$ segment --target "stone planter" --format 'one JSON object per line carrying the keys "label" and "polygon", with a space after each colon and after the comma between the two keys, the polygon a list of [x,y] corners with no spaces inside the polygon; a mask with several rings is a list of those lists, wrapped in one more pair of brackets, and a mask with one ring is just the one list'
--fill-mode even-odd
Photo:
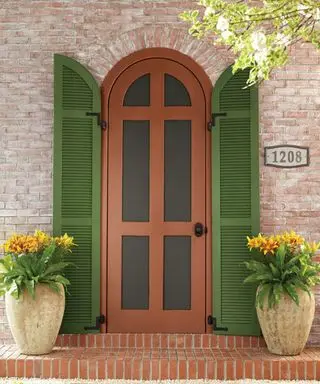
{"label": "stone planter", "polygon": [[299,289],[298,292],[300,305],[298,307],[295,303],[288,295],[282,295],[278,304],[273,308],[269,309],[267,296],[264,301],[263,309],[257,308],[257,313],[262,332],[268,348],[270,352],[279,355],[297,355],[301,353],[304,348],[308,338],[313,320],[315,309],[315,299],[313,294],[309,297],[308,293]]}
{"label": "stone planter", "polygon": [[19,300],[14,299],[11,295],[7,293],[5,298],[6,304],[6,312],[9,324],[13,337],[21,352],[28,355],[38,355],[50,353],[55,343],[61,324],[65,307],[65,294],[63,286],[61,284],[61,293],[59,294],[50,289],[47,284],[37,284],[35,292],[35,299],[33,299],[25,289]]}

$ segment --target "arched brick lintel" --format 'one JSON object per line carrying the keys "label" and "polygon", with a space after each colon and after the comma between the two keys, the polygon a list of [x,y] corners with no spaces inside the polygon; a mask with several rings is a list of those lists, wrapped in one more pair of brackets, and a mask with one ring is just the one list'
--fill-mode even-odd
{"label": "arched brick lintel", "polygon": [[140,51],[146,48],[168,48],[179,52],[188,56],[192,59],[201,67],[213,84],[214,84],[223,71],[233,62],[233,57],[230,52],[223,48],[215,46],[208,42],[196,39],[190,36],[185,28],[176,28],[169,25],[160,25],[156,26],[144,26],[122,34],[116,39],[110,42],[97,41],[97,44],[90,49],[99,51],[90,53],[91,58],[87,64],[99,82],[102,82],[110,70],[123,58],[135,52]]}

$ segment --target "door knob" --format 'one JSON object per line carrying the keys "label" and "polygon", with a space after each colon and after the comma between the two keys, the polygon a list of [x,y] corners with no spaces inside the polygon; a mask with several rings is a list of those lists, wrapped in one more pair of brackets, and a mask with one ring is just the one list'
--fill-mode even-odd
{"label": "door knob", "polygon": [[207,227],[203,225],[204,224],[197,222],[194,226],[194,232],[196,237],[200,237],[204,234],[207,233]]}

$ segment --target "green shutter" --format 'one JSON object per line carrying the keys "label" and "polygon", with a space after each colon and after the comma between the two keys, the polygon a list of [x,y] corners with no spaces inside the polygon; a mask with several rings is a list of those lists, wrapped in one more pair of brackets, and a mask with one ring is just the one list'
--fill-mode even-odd
{"label": "green shutter", "polygon": [[84,333],[84,327],[96,324],[96,316],[100,315],[100,210],[101,190],[100,186],[101,170],[101,130],[97,123],[97,117],[86,116],[86,112],[100,112],[101,107],[99,87],[90,73],[76,61],[65,56],[54,55],[54,166],[53,226],[54,236],[66,233],[73,236],[77,245],[73,252],[68,258],[76,264],[77,268],[71,268],[66,272],[71,281],[70,294],[66,296],[66,308],[61,333]]}
{"label": "green shutter", "polygon": [[258,91],[256,87],[244,89],[248,75],[248,71],[237,72],[234,76],[229,67],[218,80],[214,89],[212,100],[212,113],[227,113],[226,117],[220,117],[212,131],[212,218],[213,234],[212,238],[213,262],[213,315],[217,320],[217,326],[227,328],[229,331],[217,331],[217,333],[235,335],[256,335],[260,334],[255,308],[255,288],[251,285],[244,285],[243,281],[247,274],[243,261],[249,259],[250,255],[246,246],[246,236],[259,233],[259,166],[258,143],[259,139],[258,124]]}

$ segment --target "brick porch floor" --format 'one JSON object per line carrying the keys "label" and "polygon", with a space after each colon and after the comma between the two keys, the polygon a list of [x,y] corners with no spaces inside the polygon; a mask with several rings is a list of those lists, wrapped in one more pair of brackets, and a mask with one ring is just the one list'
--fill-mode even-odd
{"label": "brick porch floor", "polygon": [[58,337],[57,345],[52,353],[42,356],[27,356],[20,354],[15,346],[7,345],[0,347],[0,377],[71,378],[96,379],[114,378],[119,379],[195,379],[199,378],[218,379],[239,379],[248,378],[277,380],[282,379],[320,379],[320,349],[308,348],[299,356],[291,357],[281,357],[268,353],[261,338],[249,337],[231,337],[208,335],[198,335],[101,334],[97,335],[64,335]]}

